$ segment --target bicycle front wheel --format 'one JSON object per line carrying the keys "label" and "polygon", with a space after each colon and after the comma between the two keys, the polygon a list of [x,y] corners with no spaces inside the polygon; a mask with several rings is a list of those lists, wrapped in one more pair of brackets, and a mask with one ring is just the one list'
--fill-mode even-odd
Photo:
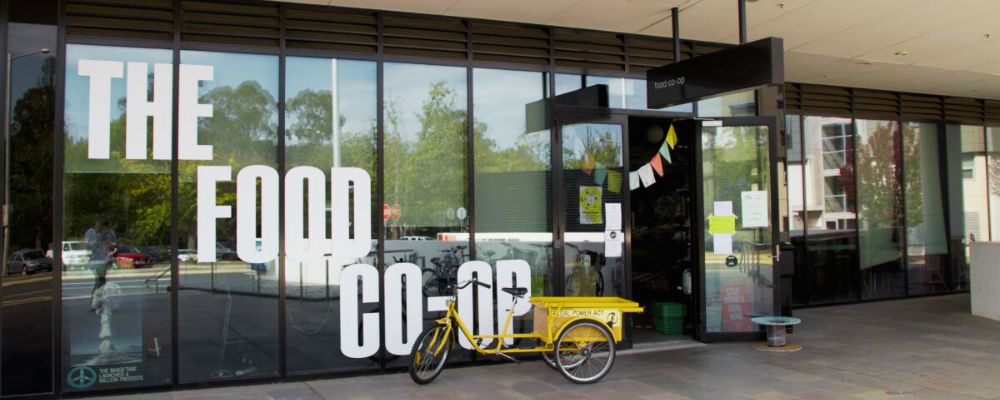
{"label": "bicycle front wheel", "polygon": [[452,336],[447,334],[447,327],[443,325],[436,325],[427,329],[418,336],[411,353],[411,357],[408,368],[411,379],[418,384],[427,384],[434,380],[441,372],[452,347]]}
{"label": "bicycle front wheel", "polygon": [[564,377],[574,383],[584,384],[597,382],[609,372],[615,359],[615,341],[609,330],[604,326],[594,321],[580,320],[570,324],[560,335],[555,347],[555,360],[557,368]]}

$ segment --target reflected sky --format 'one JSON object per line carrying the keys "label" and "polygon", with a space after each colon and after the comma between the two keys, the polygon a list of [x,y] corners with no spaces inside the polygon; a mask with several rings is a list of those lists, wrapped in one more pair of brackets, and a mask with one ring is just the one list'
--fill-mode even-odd
{"label": "reflected sky", "polygon": [[[300,57],[288,57],[286,61],[286,98],[291,100],[305,90],[322,91],[334,91],[332,71],[336,63],[337,73],[338,114],[344,118],[343,132],[367,132],[375,122],[377,97],[376,62],[336,59]],[[289,112],[286,116],[286,127],[293,126],[298,120],[297,113]],[[292,136],[286,136],[289,144],[294,144],[299,140]]]}
{"label": "reflected sky", "polygon": [[485,137],[495,141],[499,150],[513,147],[526,131],[526,105],[543,98],[544,73],[538,72],[514,71],[476,68],[473,73],[474,85],[474,113],[476,122],[486,124]]}
{"label": "reflected sky", "polygon": [[386,134],[389,134],[392,127],[388,120],[389,116],[389,107],[394,104],[398,112],[399,132],[404,141],[415,142],[421,127],[420,119],[423,103],[430,98],[429,93],[433,83],[444,82],[446,87],[454,90],[454,96],[451,103],[452,109],[461,110],[466,110],[466,68],[460,67],[414,64],[392,63],[386,62],[384,66],[384,100],[386,104]]}

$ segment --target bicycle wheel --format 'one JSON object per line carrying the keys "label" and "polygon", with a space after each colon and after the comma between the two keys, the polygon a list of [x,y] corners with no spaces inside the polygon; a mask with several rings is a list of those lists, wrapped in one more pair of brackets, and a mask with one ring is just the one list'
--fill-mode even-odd
{"label": "bicycle wheel", "polygon": [[580,384],[587,384],[597,382],[609,372],[615,359],[615,341],[609,330],[601,324],[591,320],[581,320],[572,323],[561,333],[555,348],[555,360],[560,373],[569,381]]}
{"label": "bicycle wheel", "polygon": [[418,384],[427,384],[434,380],[440,373],[450,352],[452,345],[452,338],[447,335],[447,329],[445,325],[436,325],[421,333],[418,337],[411,352],[408,368],[411,379]]}

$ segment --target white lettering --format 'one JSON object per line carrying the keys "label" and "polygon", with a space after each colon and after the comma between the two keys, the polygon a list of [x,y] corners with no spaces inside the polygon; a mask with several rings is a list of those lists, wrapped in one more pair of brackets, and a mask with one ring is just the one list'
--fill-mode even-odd
{"label": "white lettering", "polygon": [[[414,342],[423,329],[423,324],[421,280],[421,270],[417,265],[410,263],[398,263],[387,268],[384,278],[385,284],[385,343],[387,351],[396,355],[409,355]],[[405,317],[405,337],[403,330],[403,323]],[[405,298],[405,315],[402,309]]]}
{"label": "white lettering", "polygon": [[[326,178],[322,170],[312,167],[303,166],[293,168],[287,172],[285,179],[285,231],[286,235],[285,242],[288,258],[293,261],[303,262],[321,260],[330,247],[326,227]],[[308,187],[308,200],[304,198],[304,189]],[[305,233],[304,221],[308,221],[308,234]]]}
{"label": "white lettering", "polygon": [[88,159],[108,159],[110,155],[110,122],[111,100],[111,78],[123,78],[123,63],[111,61],[80,60],[78,64],[78,75],[90,77],[89,85],[88,136]]}
{"label": "white lettering", "polygon": [[213,117],[213,105],[198,103],[198,82],[213,80],[214,72],[213,66],[180,64],[178,129],[178,157],[182,160],[211,160],[213,156],[213,145],[198,145],[198,117]]}
{"label": "white lettering", "polygon": [[[240,259],[249,263],[264,263],[272,261],[277,257],[279,248],[279,222],[278,198],[279,177],[277,171],[270,167],[259,165],[252,165],[241,170],[237,176],[237,254]],[[260,204],[257,203],[257,179],[260,179]],[[260,238],[257,233],[258,223],[258,210],[260,214]]]}
{"label": "white lettering", "polygon": [[197,171],[197,212],[197,226],[198,262],[216,262],[216,219],[223,218],[231,218],[231,206],[221,206],[216,204],[216,183],[222,181],[230,181],[232,175],[230,166],[198,166]]}
{"label": "white lettering", "polygon": [[[332,252],[339,257],[360,258],[365,256],[371,251],[371,186],[370,177],[364,169],[351,167],[331,168],[331,195],[332,213],[331,220],[333,245]],[[350,183],[353,183],[353,225],[350,220]],[[353,239],[350,238],[350,230],[353,226]]]}
{"label": "white lettering", "polygon": [[[478,335],[492,335],[494,331],[493,308],[493,294],[492,289],[477,285],[470,285],[458,292],[458,311],[459,315],[473,334]],[[457,273],[457,282],[471,280],[475,274],[480,283],[492,285],[493,281],[491,266],[483,261],[469,261],[460,266]],[[458,335],[461,346],[467,349],[472,349],[471,344],[464,335]],[[473,289],[478,297],[478,310],[473,310]],[[492,339],[483,339],[480,345],[485,346],[492,342]]]}
{"label": "white lettering", "polygon": [[148,64],[140,62],[130,62],[126,65],[128,70],[127,83],[126,122],[126,159],[147,160],[147,139],[148,135],[147,122],[148,117],[153,117],[153,158],[159,160],[171,160],[172,116],[172,91],[173,81],[171,64],[155,64],[153,78],[153,101],[147,101],[148,95]]}
{"label": "white lettering", "polygon": [[360,328],[364,333],[359,337],[359,312],[358,291],[360,286],[362,298],[361,303],[375,303],[379,302],[378,273],[374,266],[362,264],[354,264],[344,268],[341,273],[340,280],[340,326],[341,350],[344,355],[351,358],[363,358],[375,355],[379,348],[379,314],[375,312],[363,313]]}

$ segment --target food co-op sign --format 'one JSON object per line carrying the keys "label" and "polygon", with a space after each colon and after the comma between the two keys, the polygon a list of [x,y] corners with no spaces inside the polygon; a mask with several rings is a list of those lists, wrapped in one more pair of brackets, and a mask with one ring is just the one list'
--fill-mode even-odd
{"label": "food co-op sign", "polygon": [[[371,245],[371,179],[367,172],[359,168],[337,167],[330,169],[330,191],[326,191],[326,172],[314,167],[300,166],[286,171],[284,196],[285,246],[289,262],[321,261],[327,253],[346,259],[360,259],[369,253]],[[171,64],[153,64],[153,99],[148,91],[149,63],[127,62],[83,59],[78,62],[78,75],[89,78],[87,155],[91,159],[110,159],[111,86],[114,79],[126,79],[126,111],[125,158],[136,160],[170,160],[172,153],[172,90],[174,85]],[[403,282],[422,282],[421,268],[411,263],[397,263],[387,268],[381,288],[377,268],[367,264],[350,264],[340,271],[340,327],[342,352],[348,357],[363,358],[377,354],[381,343],[391,354],[406,355],[423,326],[424,301],[421,286]],[[273,167],[251,164],[236,173],[236,202],[241,205],[234,216],[230,205],[217,205],[217,183],[234,180],[231,166],[197,166],[197,258],[199,262],[216,262],[216,226],[218,220],[236,218],[237,257],[248,263],[265,263],[277,259],[279,251],[279,173]],[[213,160],[213,145],[199,144],[198,119],[213,117],[213,104],[198,103],[199,82],[213,80],[214,68],[208,65],[181,64],[179,68],[178,97],[178,160]],[[489,264],[479,261],[466,262],[457,271],[458,282],[477,276],[480,281],[492,284],[495,271],[497,287],[530,286],[530,268],[524,260],[497,261],[496,272]],[[458,293],[459,312],[466,321],[476,320],[475,330],[482,334],[494,333],[494,298],[492,290],[473,285]],[[361,313],[359,303],[378,303],[380,291],[384,292],[385,338],[380,336],[378,311]],[[498,290],[496,296],[498,320],[513,306],[512,296]],[[446,296],[426,298],[426,311],[444,311]],[[523,315],[530,310],[529,302],[518,302],[514,315]],[[473,290],[478,290],[478,310],[473,310]],[[148,123],[149,118],[153,119],[150,151]],[[327,222],[327,199],[331,207]],[[462,346],[472,348],[463,337]]]}

